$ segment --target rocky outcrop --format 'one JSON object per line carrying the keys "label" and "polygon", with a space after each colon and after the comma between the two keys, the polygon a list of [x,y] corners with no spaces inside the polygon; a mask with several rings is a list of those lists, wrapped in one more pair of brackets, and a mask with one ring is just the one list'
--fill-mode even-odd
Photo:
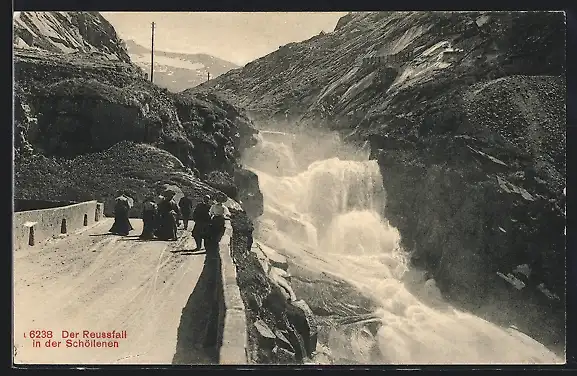
{"label": "rocky outcrop", "polygon": [[[549,345],[559,345],[564,328],[565,252],[565,221],[564,206],[565,166],[564,155],[565,147],[563,86],[558,78],[511,78],[489,83],[483,89],[491,91],[468,103],[461,114],[463,119],[476,118],[474,124],[480,124],[480,111],[485,127],[494,129],[470,133],[464,130],[460,133],[422,136],[412,143],[392,137],[373,139],[373,146],[384,176],[384,186],[390,198],[387,202],[387,218],[402,232],[405,248],[412,250],[413,263],[432,272],[442,290],[452,298],[473,309],[491,306],[502,300],[501,316],[513,317],[528,332]],[[511,279],[503,277],[525,263],[530,268],[520,289]],[[526,106],[527,101],[536,101],[535,107]],[[546,321],[550,325],[536,325]]]}
{"label": "rocky outcrop", "polygon": [[214,171],[208,174],[205,178],[205,182],[212,187],[225,193],[230,197],[237,201],[242,205],[243,209],[251,219],[255,219],[263,213],[263,195],[260,189],[258,181],[258,176],[251,171],[245,169],[240,166],[236,166],[233,170],[232,175],[225,171]]}
{"label": "rocky outcrop", "polygon": [[[338,130],[353,143],[371,142],[372,155],[381,167],[387,198],[385,211],[387,218],[400,231],[405,249],[413,254],[413,263],[431,272],[445,295],[492,320],[513,321],[523,324],[525,332],[549,345],[564,345],[565,198],[563,192],[566,177],[565,152],[565,26],[563,12],[371,12],[349,14],[340,21],[334,32],[290,45],[194,89],[199,92],[216,90],[261,118],[283,119],[288,127],[306,123]],[[513,270],[526,263],[531,271],[523,284],[511,284]]]}
{"label": "rocky outcrop", "polygon": [[[85,153],[101,151],[123,140],[148,143],[169,151],[176,156],[188,167],[198,169],[202,175],[216,170],[233,171],[242,149],[251,143],[247,140],[255,133],[247,119],[230,105],[213,95],[195,95],[173,94],[150,83],[132,71],[125,72],[115,70],[116,65],[103,62],[100,66],[96,59],[82,60],[79,55],[71,59],[64,55],[15,52],[15,70],[17,107],[29,109],[26,115],[24,110],[17,114],[16,121],[21,136],[41,154],[71,157]],[[35,118],[33,125],[28,118]]]}
{"label": "rocky outcrop", "polygon": [[264,198],[259,186],[258,176],[254,172],[244,169],[236,169],[234,176],[234,182],[237,187],[239,187],[237,199],[242,205],[247,214],[251,219],[255,219],[262,215],[264,209],[263,202]]}
{"label": "rocky outcrop", "polygon": [[246,213],[234,211],[232,223],[233,233],[231,241],[232,256],[237,268],[237,281],[246,308],[249,337],[249,362],[260,364],[301,364],[308,361],[316,355],[317,341],[317,324],[315,316],[306,303],[297,297],[290,285],[290,276],[287,271],[288,263],[286,259],[272,250],[254,242],[252,238],[252,224]]}
{"label": "rocky outcrop", "polygon": [[108,59],[121,61],[126,63],[130,63],[130,58],[122,42],[111,24],[98,12],[16,12],[14,19],[14,26],[13,43],[15,47],[29,49],[39,49],[51,52],[62,53],[75,53],[79,52],[92,53],[96,56],[102,56]]}

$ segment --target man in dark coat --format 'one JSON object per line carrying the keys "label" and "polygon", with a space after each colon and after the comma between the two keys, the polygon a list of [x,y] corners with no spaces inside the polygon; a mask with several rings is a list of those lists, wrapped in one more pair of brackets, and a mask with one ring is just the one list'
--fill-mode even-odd
{"label": "man in dark coat", "polygon": [[177,240],[177,221],[179,210],[177,203],[172,199],[175,195],[175,191],[168,191],[163,194],[163,199],[158,206],[158,220],[157,224],[156,235],[159,240]]}
{"label": "man in dark coat", "polygon": [[192,235],[195,241],[196,245],[195,251],[201,249],[203,240],[206,239],[209,230],[210,224],[210,217],[209,212],[211,205],[211,199],[210,195],[203,196],[203,201],[196,206],[192,215],[192,219],[194,222],[194,227],[192,231]]}
{"label": "man in dark coat", "polygon": [[141,239],[152,239],[154,236],[154,231],[156,227],[157,205],[154,200],[153,196],[147,198],[143,204],[143,211],[142,215],[143,225],[143,230],[140,236]]}
{"label": "man in dark coat", "polygon": [[207,254],[215,255],[218,253],[219,243],[225,232],[225,226],[226,220],[229,220],[231,215],[228,209],[224,204],[228,199],[226,195],[221,193],[217,195],[215,203],[209,208],[210,224],[207,238],[205,236],[205,246],[207,250]]}
{"label": "man in dark coat", "polygon": [[185,230],[188,228],[188,224],[193,204],[191,199],[186,195],[185,195],[180,199],[179,204],[180,212],[182,217],[183,225],[183,226]]}

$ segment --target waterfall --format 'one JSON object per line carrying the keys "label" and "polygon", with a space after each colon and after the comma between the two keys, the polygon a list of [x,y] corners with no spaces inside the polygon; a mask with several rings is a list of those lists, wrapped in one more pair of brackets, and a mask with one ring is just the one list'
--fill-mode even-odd
{"label": "waterfall", "polygon": [[[379,308],[366,317],[346,317],[330,330],[327,342],[322,344],[330,349],[333,358],[348,363],[398,364],[545,363],[564,363],[558,357],[538,342],[511,328],[503,328],[468,313],[459,311],[444,301],[433,279],[428,279],[424,272],[408,267],[406,254],[400,245],[400,233],[386,221],[386,196],[382,182],[383,178],[375,161],[359,159],[357,155],[350,159],[344,158],[342,151],[338,157],[321,158],[311,163],[302,162],[292,145],[299,143],[300,150],[308,150],[307,159],[322,148],[318,155],[330,154],[320,139],[303,136],[284,134],[286,139],[275,133],[275,141],[261,135],[258,144],[245,155],[244,163],[259,176],[260,187],[264,197],[264,213],[259,220],[256,240],[311,268],[344,280],[358,291],[378,303]],[[368,324],[378,322],[378,329]]]}

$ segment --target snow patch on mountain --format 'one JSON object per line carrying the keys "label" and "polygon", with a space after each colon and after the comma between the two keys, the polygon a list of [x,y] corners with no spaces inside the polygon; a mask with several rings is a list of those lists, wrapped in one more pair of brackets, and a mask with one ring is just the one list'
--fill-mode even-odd
{"label": "snow patch on mountain", "polygon": [[[200,63],[194,63],[181,59],[174,58],[163,56],[155,56],[154,58],[155,70],[157,67],[161,68],[161,66],[170,67],[181,68],[185,69],[196,70],[204,68],[204,64]],[[149,54],[148,56],[142,55],[131,55],[131,59],[136,65],[150,67],[151,57]]]}

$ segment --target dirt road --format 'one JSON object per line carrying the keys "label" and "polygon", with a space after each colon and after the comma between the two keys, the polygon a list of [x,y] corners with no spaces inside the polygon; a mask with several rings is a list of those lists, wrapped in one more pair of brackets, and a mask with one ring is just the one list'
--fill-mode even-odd
{"label": "dirt road", "polygon": [[[106,219],[88,229],[61,239],[52,239],[45,245],[14,252],[14,326],[15,364],[204,364],[214,362],[212,355],[202,348],[210,309],[201,309],[207,305],[203,290],[213,287],[201,275],[211,274],[208,267],[203,271],[206,254],[191,252],[195,245],[190,232],[179,230],[179,241],[140,241],[137,236],[142,231],[142,221],[131,219],[134,229],[127,238],[106,233],[112,224],[112,219]],[[113,332],[127,338],[94,338],[102,332]],[[83,345],[96,346],[96,341],[110,344],[114,347],[77,347]],[[61,332],[78,333],[77,339],[67,336]],[[32,336],[36,337],[41,347],[34,347]],[[47,343],[48,331],[52,333],[51,343]]]}

